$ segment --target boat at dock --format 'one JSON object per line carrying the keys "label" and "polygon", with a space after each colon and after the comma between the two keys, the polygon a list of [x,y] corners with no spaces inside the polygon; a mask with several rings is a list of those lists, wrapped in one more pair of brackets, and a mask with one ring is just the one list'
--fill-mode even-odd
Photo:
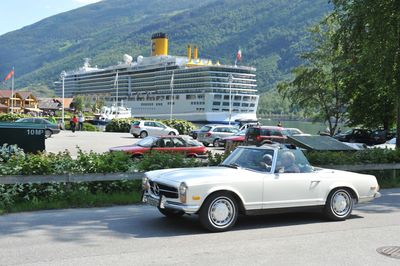
{"label": "boat at dock", "polygon": [[[244,121],[257,121],[256,112],[259,98],[256,81],[256,68],[239,65],[224,65],[198,56],[198,47],[188,46],[187,56],[173,56],[168,54],[168,36],[162,32],[152,35],[152,49],[151,56],[145,57],[139,55],[135,62],[130,55],[124,55],[124,61],[117,65],[104,68],[91,67],[88,60],[79,70],[67,72],[64,78],[65,86],[65,97],[81,96],[104,100],[110,107],[116,98],[124,101],[126,108],[130,108],[132,116],[160,119],[166,119],[170,118],[183,119],[194,122],[231,123],[237,120]],[[62,80],[55,81],[56,93],[61,95],[62,89]],[[119,90],[115,90],[115,81]]]}

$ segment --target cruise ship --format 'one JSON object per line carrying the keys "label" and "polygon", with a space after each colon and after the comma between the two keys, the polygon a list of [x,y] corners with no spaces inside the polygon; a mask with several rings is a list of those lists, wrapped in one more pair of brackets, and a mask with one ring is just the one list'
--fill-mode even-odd
{"label": "cruise ship", "polygon": [[65,72],[63,77],[55,82],[56,94],[61,96],[64,83],[64,97],[84,96],[93,99],[104,99],[108,105],[117,105],[123,101],[125,107],[130,108],[134,117],[165,119],[171,118],[178,119],[183,119],[194,122],[229,123],[240,121],[257,121],[256,113],[259,97],[257,92],[256,75],[256,69],[252,67],[233,65],[225,65],[198,56],[198,47],[188,45],[187,56],[173,56],[168,54],[168,36],[164,33],[157,33],[152,35],[151,44],[151,57],[138,56],[135,62],[130,55],[124,55],[124,62],[105,68],[91,67],[87,59],[84,66],[75,71]]}

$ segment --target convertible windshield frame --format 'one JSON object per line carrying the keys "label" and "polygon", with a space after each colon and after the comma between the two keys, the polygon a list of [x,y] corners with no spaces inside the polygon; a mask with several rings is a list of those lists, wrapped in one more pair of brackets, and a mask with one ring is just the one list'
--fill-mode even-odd
{"label": "convertible windshield frame", "polygon": [[[272,174],[274,171],[276,163],[276,149],[270,148],[243,147],[237,147],[221,164],[221,166],[237,166],[238,168],[242,168],[248,170],[264,173]],[[272,164],[269,170],[262,166],[262,157],[267,154],[272,155]]]}

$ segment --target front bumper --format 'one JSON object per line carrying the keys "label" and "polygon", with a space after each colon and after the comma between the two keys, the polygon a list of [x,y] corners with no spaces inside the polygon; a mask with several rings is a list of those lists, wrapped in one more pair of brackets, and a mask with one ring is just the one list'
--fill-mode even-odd
{"label": "front bumper", "polygon": [[176,210],[183,211],[188,214],[193,214],[197,212],[199,210],[200,206],[194,205],[189,205],[178,202],[171,201],[166,198],[162,196],[160,197],[152,195],[146,192],[145,191],[142,198],[142,202],[150,205],[156,207],[163,209],[171,209]]}
{"label": "front bumper", "polygon": [[362,197],[359,198],[358,203],[365,203],[381,197],[381,193],[379,192],[375,192],[372,196]]}

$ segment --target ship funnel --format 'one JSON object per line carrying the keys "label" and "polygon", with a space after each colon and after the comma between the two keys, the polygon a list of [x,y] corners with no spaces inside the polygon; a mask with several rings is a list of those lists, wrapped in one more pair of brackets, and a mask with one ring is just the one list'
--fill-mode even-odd
{"label": "ship funnel", "polygon": [[189,44],[187,48],[188,61],[192,60],[191,59],[191,50],[192,52],[191,47]]}
{"label": "ship funnel", "polygon": [[197,60],[198,58],[198,49],[196,45],[194,48],[194,59]]}
{"label": "ship funnel", "polygon": [[159,32],[161,33],[156,33],[152,35],[152,49],[151,56],[157,56],[164,55],[164,56],[168,55],[168,35],[165,33]]}

